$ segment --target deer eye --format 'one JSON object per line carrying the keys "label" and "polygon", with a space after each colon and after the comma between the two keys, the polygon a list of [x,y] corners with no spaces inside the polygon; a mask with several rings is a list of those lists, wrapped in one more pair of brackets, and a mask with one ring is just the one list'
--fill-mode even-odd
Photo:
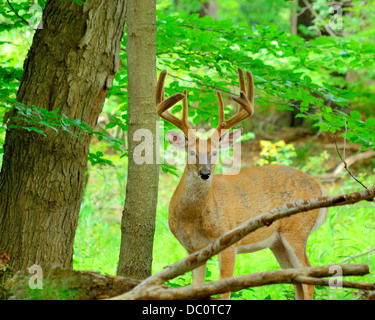
{"label": "deer eye", "polygon": [[191,151],[189,152],[191,156],[195,156],[195,152],[193,151]]}

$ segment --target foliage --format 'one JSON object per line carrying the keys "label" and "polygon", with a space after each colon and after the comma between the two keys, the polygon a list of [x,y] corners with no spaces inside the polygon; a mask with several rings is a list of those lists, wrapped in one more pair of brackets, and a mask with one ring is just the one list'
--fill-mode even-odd
{"label": "foliage", "polygon": [[328,171],[329,167],[326,163],[326,162],[329,158],[329,153],[325,150],[316,156],[308,156],[307,160],[301,169],[304,172],[314,175],[322,174]]}
{"label": "foliage", "polygon": [[[49,111],[43,108],[38,108],[34,106],[27,106],[15,101],[4,101],[6,106],[9,105],[12,107],[5,107],[8,113],[4,120],[5,126],[11,119],[14,122],[6,127],[11,128],[21,128],[30,132],[35,132],[47,137],[46,129],[48,128],[57,132],[60,130],[67,132],[72,135],[81,140],[83,140],[84,134],[96,135],[99,141],[103,139],[110,143],[114,149],[120,152],[123,152],[122,140],[111,136],[101,131],[96,131],[79,119],[70,120],[65,114],[59,115],[59,108]],[[105,165],[107,164],[112,165],[111,161],[103,158],[103,153],[99,151],[95,153],[89,153],[89,161],[93,164]],[[78,132],[73,129],[79,129]]]}
{"label": "foliage", "polygon": [[[237,13],[235,20],[230,13],[222,19],[214,20],[208,16],[199,18],[198,14],[187,14],[196,11],[199,0],[186,5],[190,7],[172,14],[173,4],[169,1],[159,1],[159,9],[157,13],[157,47],[158,69],[166,68],[171,75],[165,91],[169,95],[189,86],[189,96],[190,104],[189,115],[194,125],[206,123],[216,126],[218,119],[214,90],[221,90],[229,93],[233,91],[232,86],[238,83],[236,71],[237,66],[252,70],[257,91],[256,107],[259,112],[265,112],[269,105],[277,105],[278,110],[291,110],[298,107],[297,117],[303,117],[322,131],[341,132],[349,141],[362,144],[363,148],[374,147],[375,131],[375,120],[372,107],[375,99],[370,87],[365,87],[365,81],[374,77],[374,39],[370,36],[373,23],[356,28],[349,27],[360,20],[358,8],[363,2],[354,1],[352,16],[344,21],[344,27],[348,27],[351,32],[345,37],[321,37],[308,41],[279,27],[271,21],[264,21],[258,12],[251,20],[252,26],[238,17],[243,13]],[[21,18],[27,21],[31,16],[27,13],[32,1],[13,1],[13,11],[6,2],[2,1],[3,5],[0,11],[3,21],[0,25],[1,44],[6,50],[1,53],[4,62],[0,68],[0,80],[3,85],[0,91],[1,106],[0,118],[4,116],[6,103],[13,101],[21,76],[22,57],[14,55],[22,41],[21,33],[26,27],[29,34],[27,41],[31,41],[30,29]],[[119,127],[122,131],[127,131],[126,50],[121,50],[124,67],[117,75],[104,110],[109,110],[111,118],[105,129]],[[337,72],[341,74],[350,72],[360,76],[357,81],[347,81],[343,77],[335,77],[331,75]],[[262,14],[268,7],[290,9],[290,5],[284,5],[280,1],[267,1]],[[25,128],[42,133],[36,124],[48,126],[44,119],[34,119],[35,126]],[[366,15],[370,18],[374,16],[375,9],[374,1],[368,1]],[[236,106],[228,100],[225,109],[228,118]],[[6,126],[0,125],[0,144],[3,138]],[[320,0],[320,6],[316,10],[324,8],[328,5]],[[246,1],[239,1],[240,8],[246,8]],[[179,112],[182,106],[176,106],[175,112]],[[165,130],[170,129],[170,125],[166,123]],[[67,127],[56,125],[55,129]],[[91,129],[92,134],[101,134]],[[44,1],[38,1],[40,5],[44,6]],[[126,36],[122,44],[126,47]],[[165,165],[164,170],[168,171],[169,167]],[[249,6],[244,12],[250,12]],[[120,141],[113,144],[118,146]],[[341,84],[337,85],[338,78]]]}
{"label": "foliage", "polygon": [[281,140],[274,143],[270,141],[263,140],[259,142],[262,149],[260,153],[260,159],[258,159],[256,163],[261,166],[264,165],[276,164],[280,164],[288,166],[292,164],[292,158],[296,157],[295,149],[293,144],[286,144],[285,141]]}
{"label": "foliage", "polygon": [[[370,68],[364,63],[371,58],[370,66],[373,62],[374,53],[373,38],[362,39],[337,37],[321,37],[307,42],[302,38],[279,29],[272,24],[248,26],[244,23],[235,26],[231,20],[214,20],[209,17],[199,18],[197,14],[186,15],[185,11],[173,16],[158,12],[158,23],[157,53],[160,68],[168,68],[174,79],[166,90],[171,94],[189,85],[189,97],[192,105],[199,110],[199,114],[193,110],[188,111],[194,124],[210,122],[213,126],[217,124],[216,105],[214,89],[228,91],[228,83],[237,84],[236,66],[252,70],[258,95],[256,102],[257,108],[263,105],[265,109],[268,104],[277,104],[279,110],[289,110],[299,108],[298,117],[303,117],[309,120],[322,130],[331,132],[344,131],[346,122],[347,137],[350,141],[362,144],[365,148],[374,145],[375,128],[373,122],[371,108],[364,109],[365,115],[356,110],[348,111],[352,100],[360,104],[365,101],[374,102],[374,95],[370,92],[361,92],[359,88],[345,89],[346,83],[338,87],[332,82],[337,81],[331,74],[335,72],[347,72],[371,74]],[[233,108],[231,104],[225,109],[230,112]],[[339,81],[345,81],[341,76]]]}

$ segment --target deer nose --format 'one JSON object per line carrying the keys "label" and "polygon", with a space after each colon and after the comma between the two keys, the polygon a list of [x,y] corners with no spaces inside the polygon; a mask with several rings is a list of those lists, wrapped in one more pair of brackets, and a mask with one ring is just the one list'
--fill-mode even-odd
{"label": "deer nose", "polygon": [[206,180],[210,177],[211,173],[209,170],[201,170],[199,173],[201,179]]}

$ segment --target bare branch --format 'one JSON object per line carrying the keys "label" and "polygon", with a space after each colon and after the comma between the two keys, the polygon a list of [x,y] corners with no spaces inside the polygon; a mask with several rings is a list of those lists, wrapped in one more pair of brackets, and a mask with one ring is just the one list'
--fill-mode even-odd
{"label": "bare branch", "polygon": [[345,258],[342,260],[340,261],[343,262],[350,261],[350,260],[358,258],[368,254],[375,251],[375,247],[373,247],[365,251],[358,254],[349,256]]}
{"label": "bare branch", "polygon": [[[13,13],[27,25],[29,25],[28,21],[26,21],[23,17],[19,15],[17,11],[16,11],[12,5],[9,0],[7,0],[7,2]],[[33,28],[30,26],[33,30],[35,28]]]}
{"label": "bare branch", "polygon": [[[315,285],[330,286],[329,279],[320,279],[324,277],[332,277],[331,267],[340,268],[343,276],[362,276],[369,273],[369,267],[365,264],[354,264],[352,265],[331,265],[315,267],[293,269],[277,270],[248,274],[206,283],[184,287],[174,288],[159,286],[152,286],[147,288],[142,291],[142,296],[138,296],[134,299],[155,299],[159,300],[194,299],[204,299],[216,294],[239,290],[246,288],[275,284],[289,283],[292,284],[311,284]],[[375,290],[375,285],[370,283],[361,283],[345,281],[341,281],[340,286],[366,290]],[[121,296],[113,298],[111,299],[121,299]],[[132,300],[131,291],[128,296]]]}
{"label": "bare branch", "polygon": [[[349,288],[350,288],[362,290],[374,290],[375,288],[375,284],[373,283],[365,283],[350,281],[341,281],[340,285],[336,287]],[[298,276],[294,279],[296,280],[300,283],[313,285],[322,286],[333,286],[330,283],[329,279],[321,279],[310,277]]]}
{"label": "bare branch", "polygon": [[[336,181],[339,177],[343,170],[347,170],[351,165],[358,161],[359,161],[370,158],[375,156],[375,153],[373,149],[369,149],[364,152],[359,153],[349,156],[346,160],[345,158],[345,163],[341,162],[332,172],[326,175],[317,177],[320,180],[324,182],[332,182]],[[337,146],[336,150],[337,152],[337,150],[339,146]],[[345,165],[346,163],[346,167],[345,169]]]}
{"label": "bare branch", "polygon": [[346,120],[345,122],[345,134],[344,147],[343,152],[344,156],[342,157],[339,151],[337,144],[336,138],[335,136],[331,134],[331,136],[335,145],[337,153],[342,162],[344,166],[344,169],[349,173],[352,178],[360,184],[366,189],[368,189],[366,185],[365,185],[358,179],[355,176],[349,169],[349,167],[345,159],[345,149],[346,131]]}

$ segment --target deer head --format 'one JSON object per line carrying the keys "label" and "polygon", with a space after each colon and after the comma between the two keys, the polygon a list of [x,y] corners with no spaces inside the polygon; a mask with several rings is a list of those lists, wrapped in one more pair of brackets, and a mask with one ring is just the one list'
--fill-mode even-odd
{"label": "deer head", "polygon": [[[188,122],[188,107],[187,92],[186,88],[182,93],[177,93],[166,99],[164,96],[164,83],[167,72],[164,69],[160,74],[156,89],[156,103],[157,113],[160,117],[173,124],[183,132],[171,131],[167,131],[167,137],[170,143],[177,149],[185,150],[187,154],[187,169],[189,173],[195,177],[208,181],[213,175],[217,161],[218,153],[220,148],[230,147],[241,134],[237,132],[228,132],[228,130],[238,123],[251,116],[254,111],[254,90],[253,77],[251,71],[246,71],[247,85],[247,90],[246,90],[244,74],[242,69],[238,68],[240,88],[240,96],[236,96],[232,95],[232,99],[239,104],[238,112],[231,118],[225,121],[224,112],[224,107],[221,93],[217,90],[217,94],[219,105],[219,124],[208,139],[203,141],[196,134]],[[182,99],[183,105],[181,120],[171,114],[168,110]]]}

